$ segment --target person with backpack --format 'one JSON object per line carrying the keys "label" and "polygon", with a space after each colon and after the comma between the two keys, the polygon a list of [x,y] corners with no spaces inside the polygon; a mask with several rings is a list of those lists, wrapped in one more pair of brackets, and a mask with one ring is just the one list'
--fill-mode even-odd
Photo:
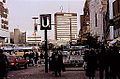
{"label": "person with backpack", "polygon": [[3,50],[1,48],[0,50],[0,79],[2,79],[7,78],[8,66],[9,63],[6,55],[3,54]]}

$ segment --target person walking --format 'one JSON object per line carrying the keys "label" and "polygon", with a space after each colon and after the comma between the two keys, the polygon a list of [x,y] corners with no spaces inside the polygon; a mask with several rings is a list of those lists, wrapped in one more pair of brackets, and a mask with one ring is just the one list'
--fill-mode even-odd
{"label": "person walking", "polygon": [[111,63],[111,79],[120,79],[120,72],[119,74],[120,70],[119,72],[120,68],[119,69],[120,66],[117,61],[119,61],[120,57],[119,59],[120,55],[119,57],[119,50],[116,44],[114,44],[114,46],[112,47],[112,51],[111,55],[112,53],[111,58],[112,56]]}
{"label": "person walking", "polygon": [[7,56],[3,54],[3,50],[1,48],[0,50],[0,79],[8,78],[7,77],[8,68],[7,70],[9,62],[8,61]]}
{"label": "person walking", "polygon": [[53,54],[49,57],[49,71],[52,71],[54,74],[54,57],[55,53],[51,53]]}
{"label": "person walking", "polygon": [[55,53],[53,57],[53,61],[54,65],[53,67],[54,67],[55,76],[61,76],[61,72],[63,63],[63,57],[61,53],[59,52],[58,54],[58,51],[55,51]]}
{"label": "person walking", "polygon": [[34,61],[34,52],[32,50],[29,55],[29,59],[30,63],[28,64],[32,64],[34,67],[35,62]]}
{"label": "person walking", "polygon": [[86,74],[86,76],[90,77],[88,78],[90,79],[94,79],[95,75],[95,72],[97,68],[97,59],[95,51],[92,49],[88,51],[87,52],[85,58],[85,62],[87,63]]}
{"label": "person walking", "polygon": [[36,52],[35,57],[35,64],[38,65],[37,60],[38,62],[38,52]]}
{"label": "person walking", "polygon": [[[109,51],[106,50],[104,45],[101,45],[101,49],[99,50],[101,50],[98,54],[98,60],[99,64],[98,62],[99,70],[99,77],[100,79],[104,79],[104,76],[106,78],[105,79],[109,79],[109,54],[107,52]],[[105,71],[105,75],[104,74]]]}
{"label": "person walking", "polygon": [[40,54],[40,63],[42,64],[44,61],[44,56],[42,52]]}

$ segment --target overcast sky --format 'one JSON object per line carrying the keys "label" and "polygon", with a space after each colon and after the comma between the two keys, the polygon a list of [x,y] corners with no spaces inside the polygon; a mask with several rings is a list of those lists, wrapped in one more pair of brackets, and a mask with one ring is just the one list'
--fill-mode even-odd
{"label": "overcast sky", "polygon": [[[19,28],[21,31],[26,32],[24,31],[29,32],[33,32],[34,30],[34,24],[33,26],[34,21],[32,19],[33,16],[38,16],[38,18],[40,14],[50,14],[48,13],[52,14],[52,24],[54,21],[54,13],[59,12],[61,11],[60,6],[63,6],[63,12],[67,12],[69,11],[73,13],[77,13],[78,15],[78,28],[80,28],[80,24],[79,19],[80,19],[80,15],[83,14],[83,9],[85,0],[9,0],[9,23],[10,31],[13,31],[14,28]],[[52,40],[54,36],[54,26],[52,26],[52,30],[50,31],[49,32],[49,36]],[[38,36],[40,36],[44,38],[43,35],[44,34],[42,30],[42,33],[40,30],[37,30],[41,32],[38,33]],[[39,19],[38,22],[39,24]]]}

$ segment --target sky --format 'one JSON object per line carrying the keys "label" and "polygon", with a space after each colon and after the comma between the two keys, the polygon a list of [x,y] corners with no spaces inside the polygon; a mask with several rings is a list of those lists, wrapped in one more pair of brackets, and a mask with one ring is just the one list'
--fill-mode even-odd
{"label": "sky", "polygon": [[[39,19],[39,16],[42,14],[52,14],[52,24],[54,24],[54,13],[59,12],[61,12],[60,6],[61,7],[62,5],[63,9],[62,12],[68,12],[73,13],[77,13],[78,17],[78,32],[80,28],[80,15],[84,14],[83,13],[83,9],[85,1],[86,0],[9,0],[8,4],[9,10],[9,23],[10,31],[13,31],[14,28],[19,28],[22,32],[26,32],[29,34],[27,35],[32,35],[32,34],[34,30],[34,22],[32,18],[32,17],[37,16]],[[48,31],[48,38],[50,39],[54,39],[54,26],[52,26],[52,30]],[[40,37],[44,38],[44,31],[39,30],[40,28],[40,26],[38,26],[38,31],[37,36],[42,36]],[[39,25],[40,21],[38,18],[37,22]]]}

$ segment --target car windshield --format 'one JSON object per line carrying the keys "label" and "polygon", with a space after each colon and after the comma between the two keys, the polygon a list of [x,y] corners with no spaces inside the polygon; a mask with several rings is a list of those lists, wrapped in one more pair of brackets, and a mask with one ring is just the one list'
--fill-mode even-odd
{"label": "car windshield", "polygon": [[7,57],[9,61],[12,61],[13,60],[13,56],[9,56]]}

